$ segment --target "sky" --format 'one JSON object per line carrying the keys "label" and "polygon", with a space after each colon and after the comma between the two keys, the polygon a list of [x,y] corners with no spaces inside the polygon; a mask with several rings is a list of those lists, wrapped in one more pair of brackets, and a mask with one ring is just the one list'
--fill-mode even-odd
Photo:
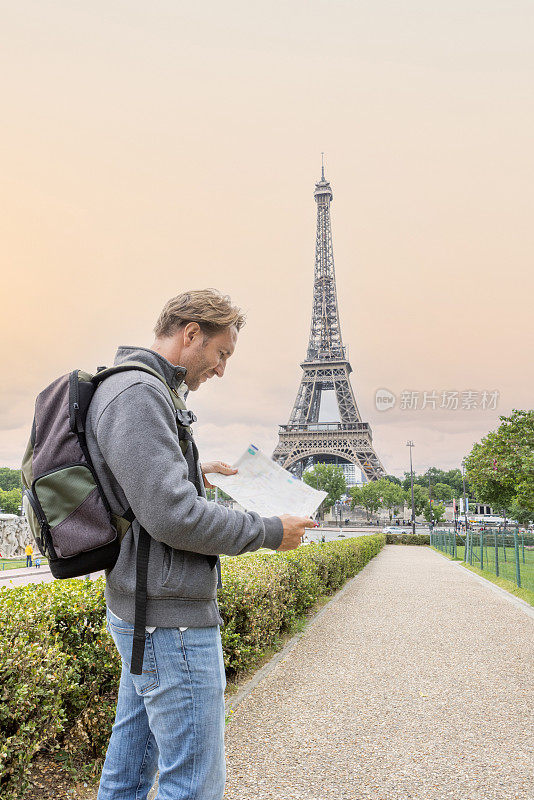
{"label": "sky", "polygon": [[[320,176],[322,150],[333,191],[332,226],[341,329],[353,369],[352,382],[362,419],[372,426],[374,447],[387,472],[401,476],[409,467],[408,439],[413,441],[414,470],[458,467],[469,449],[515,408],[532,408],[534,189],[533,121],[534,5],[525,1],[322,0],[257,2],[104,1],[0,0],[0,67],[4,76],[0,133],[3,162],[0,195],[2,278],[0,401],[0,465],[19,467],[31,425],[35,395],[61,373],[112,363],[117,345],[152,345],[154,324],[166,300],[189,288],[218,287],[246,311],[248,319],[223,379],[214,378],[188,399],[198,418],[196,436],[202,458],[234,461],[251,441],[270,454],[277,443],[278,424],[287,423],[299,383],[311,318],[316,214],[313,189]],[[377,389],[394,394],[394,408],[377,408]],[[443,392],[456,393],[458,407],[441,407]]]}

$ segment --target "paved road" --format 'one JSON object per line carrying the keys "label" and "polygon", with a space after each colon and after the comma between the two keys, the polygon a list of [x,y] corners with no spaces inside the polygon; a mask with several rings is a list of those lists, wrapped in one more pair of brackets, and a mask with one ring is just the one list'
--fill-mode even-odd
{"label": "paved road", "polygon": [[534,618],[429,548],[389,546],[354,579],[343,596],[309,626],[294,648],[237,707],[227,727],[227,788],[224,800],[365,800],[533,800]]}

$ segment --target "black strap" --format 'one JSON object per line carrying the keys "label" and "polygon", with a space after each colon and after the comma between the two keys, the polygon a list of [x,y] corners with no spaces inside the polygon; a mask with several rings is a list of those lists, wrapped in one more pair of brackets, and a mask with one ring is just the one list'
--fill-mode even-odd
{"label": "black strap", "polygon": [[199,482],[198,467],[198,462],[195,457],[195,444],[192,438],[190,436],[184,456],[188,469],[188,479],[195,487],[199,495],[201,495],[201,491]]}
{"label": "black strap", "polygon": [[132,523],[135,518],[135,515],[131,507],[129,507],[119,516],[121,516],[129,522]]}
{"label": "black strap", "polygon": [[147,592],[147,577],[150,546],[150,536],[144,528],[140,527],[137,547],[135,609],[134,628],[131,663],[130,674],[142,675],[145,642]]}
{"label": "black strap", "polygon": [[[199,494],[201,494],[200,485],[201,476],[199,474],[199,453],[194,439],[191,436],[190,444],[185,456],[189,472],[189,480],[193,482]],[[206,559],[207,559],[211,569],[217,567],[217,577],[218,575],[217,589],[222,588],[221,566],[219,556],[210,555],[206,555]],[[192,460],[186,457],[189,455],[190,449],[193,456]]]}
{"label": "black strap", "polygon": [[178,435],[179,441],[184,441],[191,442],[192,440],[192,436],[190,432],[185,428],[179,425],[178,426]]}
{"label": "black strap", "polygon": [[[188,478],[195,486],[199,495],[202,496],[201,482],[202,478],[199,465],[199,453],[194,439],[191,437],[184,457],[188,466]],[[222,583],[220,561],[220,557],[213,555],[205,555],[211,569],[217,568],[217,573],[218,577],[217,588],[222,588]]]}

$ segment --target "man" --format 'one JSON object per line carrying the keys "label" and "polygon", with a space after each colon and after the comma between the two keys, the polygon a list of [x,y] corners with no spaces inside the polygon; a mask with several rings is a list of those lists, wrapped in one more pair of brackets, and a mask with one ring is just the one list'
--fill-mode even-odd
{"label": "man", "polygon": [[31,544],[29,544],[25,547],[26,563],[26,567],[31,567],[32,565],[33,548]]}
{"label": "man", "polygon": [[[224,691],[226,684],[220,634],[221,618],[216,601],[218,554],[234,556],[263,547],[285,551],[297,547],[311,519],[288,516],[264,518],[253,512],[242,513],[205,501],[205,472],[232,474],[237,471],[221,461],[199,465],[195,445],[190,442],[184,455],[180,447],[175,405],[163,381],[141,370],[129,370],[105,379],[94,394],[87,417],[87,446],[113,513],[120,515],[130,507],[136,518],[123,539],[117,564],[107,576],[106,595],[108,627],[123,661],[116,716],[100,783],[98,800],[144,800],[159,768],[158,800],[222,800],[225,778],[224,741]],[[222,377],[245,318],[229,298],[211,289],[184,293],[167,302],[157,322],[152,349],[120,347],[114,364],[134,360],[154,369],[182,399],[212,377]],[[140,525],[150,533],[145,649],[142,675],[130,674],[136,577],[136,549]]]}

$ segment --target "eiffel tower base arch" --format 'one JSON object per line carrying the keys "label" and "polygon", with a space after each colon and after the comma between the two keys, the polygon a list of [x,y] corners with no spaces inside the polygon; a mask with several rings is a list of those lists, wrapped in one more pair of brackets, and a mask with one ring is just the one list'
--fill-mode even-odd
{"label": "eiffel tower base arch", "polygon": [[[322,430],[304,430],[292,431],[288,430],[291,426],[281,426],[278,445],[273,453],[273,459],[282,466],[300,477],[308,464],[325,463],[346,463],[355,465],[364,474],[366,481],[377,480],[384,474],[382,466],[372,446],[369,429],[366,433],[345,430],[338,424],[325,424]],[[370,429],[366,423],[359,423],[358,427]]]}

